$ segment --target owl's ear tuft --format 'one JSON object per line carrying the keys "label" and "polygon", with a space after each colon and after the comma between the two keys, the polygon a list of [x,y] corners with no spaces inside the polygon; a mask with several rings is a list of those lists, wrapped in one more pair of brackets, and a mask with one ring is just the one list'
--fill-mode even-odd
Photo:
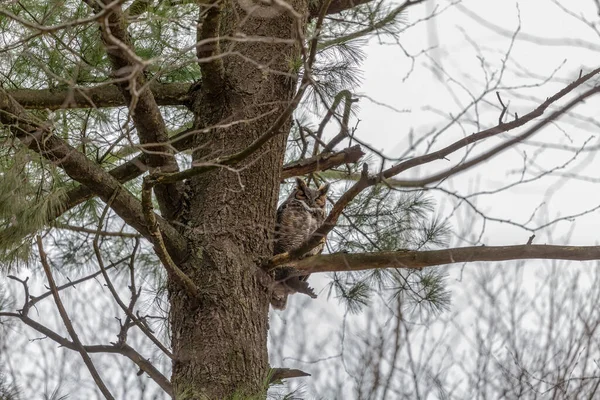
{"label": "owl's ear tuft", "polygon": [[327,183],[322,185],[318,188],[318,190],[321,195],[325,195],[329,189],[330,185],[331,184]]}
{"label": "owl's ear tuft", "polygon": [[297,177],[296,180],[296,182],[297,188],[303,191],[305,191],[307,187],[306,182],[301,178]]}

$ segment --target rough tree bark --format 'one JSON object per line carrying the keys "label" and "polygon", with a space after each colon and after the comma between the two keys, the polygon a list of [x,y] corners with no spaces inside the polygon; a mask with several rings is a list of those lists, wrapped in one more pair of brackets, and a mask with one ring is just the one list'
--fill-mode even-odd
{"label": "rough tree bark", "polygon": [[[172,379],[175,393],[183,398],[223,399],[234,394],[255,395],[264,390],[269,368],[267,342],[270,279],[260,268],[261,262],[272,255],[272,237],[285,145],[290,125],[288,121],[275,137],[234,171],[227,168],[219,168],[191,179],[190,210],[183,233],[189,238],[190,258],[180,266],[200,288],[200,299],[191,299],[173,283],[170,287],[172,343],[175,358]],[[226,122],[249,120],[225,129],[212,129],[198,138],[193,158],[195,163],[244,149],[268,130],[293,98],[296,80],[289,77],[291,59],[301,57],[298,43],[235,43],[235,50],[256,63],[237,56],[224,57],[223,63],[202,64],[203,83],[195,98],[196,127],[202,129]],[[246,13],[233,2],[226,2],[217,17],[220,36],[240,31],[248,35],[297,40],[297,20],[285,13],[273,19],[244,19]],[[300,15],[306,15],[307,2],[298,0],[291,3]],[[216,49],[208,47],[197,50],[202,56]],[[215,22],[209,14],[203,24]],[[269,67],[260,69],[257,64]],[[221,42],[221,48],[229,45]]]}

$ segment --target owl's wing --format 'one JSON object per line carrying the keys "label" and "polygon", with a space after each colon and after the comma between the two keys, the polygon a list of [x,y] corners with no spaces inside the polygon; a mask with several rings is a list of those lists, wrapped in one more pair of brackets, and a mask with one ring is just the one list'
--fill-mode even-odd
{"label": "owl's wing", "polygon": [[280,254],[285,252],[282,245],[281,240],[280,242],[278,233],[281,229],[283,214],[287,206],[287,203],[283,203],[277,208],[276,218],[275,233],[274,237],[275,241],[274,246],[274,255]]}

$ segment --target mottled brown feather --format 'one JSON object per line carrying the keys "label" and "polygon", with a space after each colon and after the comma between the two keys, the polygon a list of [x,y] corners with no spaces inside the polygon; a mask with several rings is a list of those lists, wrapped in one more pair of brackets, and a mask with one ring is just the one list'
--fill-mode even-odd
{"label": "mottled brown feather", "polygon": [[[295,189],[279,207],[277,211],[277,220],[276,224],[274,254],[280,254],[298,247],[311,236],[314,231],[322,224],[325,218],[325,211],[326,195],[329,185],[324,185],[317,189],[310,189],[302,179],[297,178]],[[297,292],[304,293],[312,297],[317,297],[306,282],[310,274],[297,274],[293,268],[284,267],[279,269],[274,279],[278,281],[273,291],[271,302],[272,306],[277,309],[285,309],[288,295]],[[325,243],[324,237],[322,243],[307,253],[304,257],[321,254]]]}

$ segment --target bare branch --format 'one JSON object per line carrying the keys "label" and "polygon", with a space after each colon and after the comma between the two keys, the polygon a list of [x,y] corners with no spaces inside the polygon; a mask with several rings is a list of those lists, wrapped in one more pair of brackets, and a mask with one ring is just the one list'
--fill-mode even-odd
{"label": "bare branch", "polygon": [[295,378],[302,377],[311,376],[311,374],[305,372],[297,369],[283,368],[272,368],[271,371],[271,375],[269,380],[269,384],[277,382],[283,379]]}
{"label": "bare branch", "polygon": [[[53,110],[71,108],[94,108],[127,106],[128,104],[119,89],[111,85],[104,85],[92,87],[70,87],[64,90],[46,89],[17,89],[7,90],[7,93],[26,109],[46,109]],[[162,106],[183,105],[189,104],[190,99],[189,92],[190,85],[186,83],[162,83],[150,82],[149,88],[153,95],[157,104]]]}
{"label": "bare branch", "polygon": [[[566,105],[551,114],[546,118],[539,122],[522,134],[515,137],[472,159],[447,170],[420,180],[396,180],[397,184],[406,187],[422,187],[428,184],[433,183],[457,174],[483,162],[488,159],[493,157],[517,143],[522,141],[534,134],[544,127],[552,122],[572,108],[600,91],[600,86],[591,89],[578,96]],[[383,174],[385,178],[389,175],[386,170]],[[600,72],[599,68],[596,72]]]}
{"label": "bare branch", "polygon": [[[135,291],[133,268],[133,263],[137,249],[139,245],[139,240],[137,241],[131,256],[130,262],[131,280],[131,284],[130,288],[132,292],[131,301],[129,307],[124,304],[117,291],[114,287],[107,272],[108,268],[105,267],[100,250],[99,240],[100,236],[100,231],[108,210],[108,204],[102,215],[98,224],[98,229],[93,241],[93,247],[99,267],[108,288],[114,299],[124,312],[127,318],[131,320],[154,344],[170,358],[174,358],[173,354],[155,337],[147,326],[134,314],[133,310],[135,303],[139,297],[139,293]],[[123,335],[119,335],[120,340],[119,345],[125,344],[125,337],[126,331]],[[127,325],[126,323],[123,328]]]}
{"label": "bare branch", "polygon": [[364,153],[359,145],[356,145],[335,153],[325,153],[312,157],[287,164],[283,167],[282,174],[282,180],[292,177],[304,175],[315,172],[323,171],[342,165],[356,163],[364,154]]}
{"label": "bare branch", "polygon": [[114,398],[102,380],[95,367],[89,355],[82,344],[73,326],[60,298],[56,284],[52,275],[51,269],[44,250],[41,237],[38,235],[36,239],[41,262],[45,273],[53,296],[60,315],[67,330],[77,350],[80,354],[83,360],[99,389],[105,397],[107,399],[112,400]]}
{"label": "bare branch", "polygon": [[[74,287],[80,283],[87,281],[96,277],[102,273],[102,271],[96,271],[95,273],[88,275],[76,280],[72,281],[68,280],[70,282],[57,287],[58,292],[70,287]],[[38,296],[30,296],[26,293],[27,299],[31,299],[26,302],[27,307],[31,307],[40,301],[52,294],[50,290]],[[105,269],[107,271],[110,269],[114,268],[131,257],[128,256],[121,259],[106,266]],[[25,313],[25,310],[22,311]]]}
{"label": "bare branch", "polygon": [[[125,344],[120,346],[110,345],[84,345],[84,350],[88,353],[105,353],[120,354],[128,358],[136,364],[140,369],[148,374],[167,394],[172,395],[173,391],[170,381],[150,362],[129,345]],[[25,324],[33,329],[49,338],[62,346],[71,350],[76,350],[75,344],[45,326],[23,314],[1,312],[0,316],[5,317],[13,317],[19,319]]]}
{"label": "bare branch", "polygon": [[313,256],[300,260],[294,260],[286,262],[286,266],[292,266],[299,270],[313,273],[322,272],[337,272],[367,270],[381,268],[391,268],[422,269],[428,267],[466,262],[491,262],[527,259],[553,259],[583,261],[600,260],[600,246],[563,246],[526,244],[511,246],[479,246],[427,251],[412,251],[404,250],[384,252],[364,253],[339,253]]}
{"label": "bare branch", "polygon": [[492,128],[473,134],[458,141],[438,151],[408,160],[390,168],[383,173],[384,178],[389,178],[409,169],[438,159],[442,159],[454,152],[468,145],[489,137],[494,136],[500,133],[507,132],[523,125],[542,115],[549,106],[568,94],[573,90],[600,72],[600,68],[598,68],[579,78],[554,95],[550,97],[535,109],[519,118],[507,123],[502,123]]}

